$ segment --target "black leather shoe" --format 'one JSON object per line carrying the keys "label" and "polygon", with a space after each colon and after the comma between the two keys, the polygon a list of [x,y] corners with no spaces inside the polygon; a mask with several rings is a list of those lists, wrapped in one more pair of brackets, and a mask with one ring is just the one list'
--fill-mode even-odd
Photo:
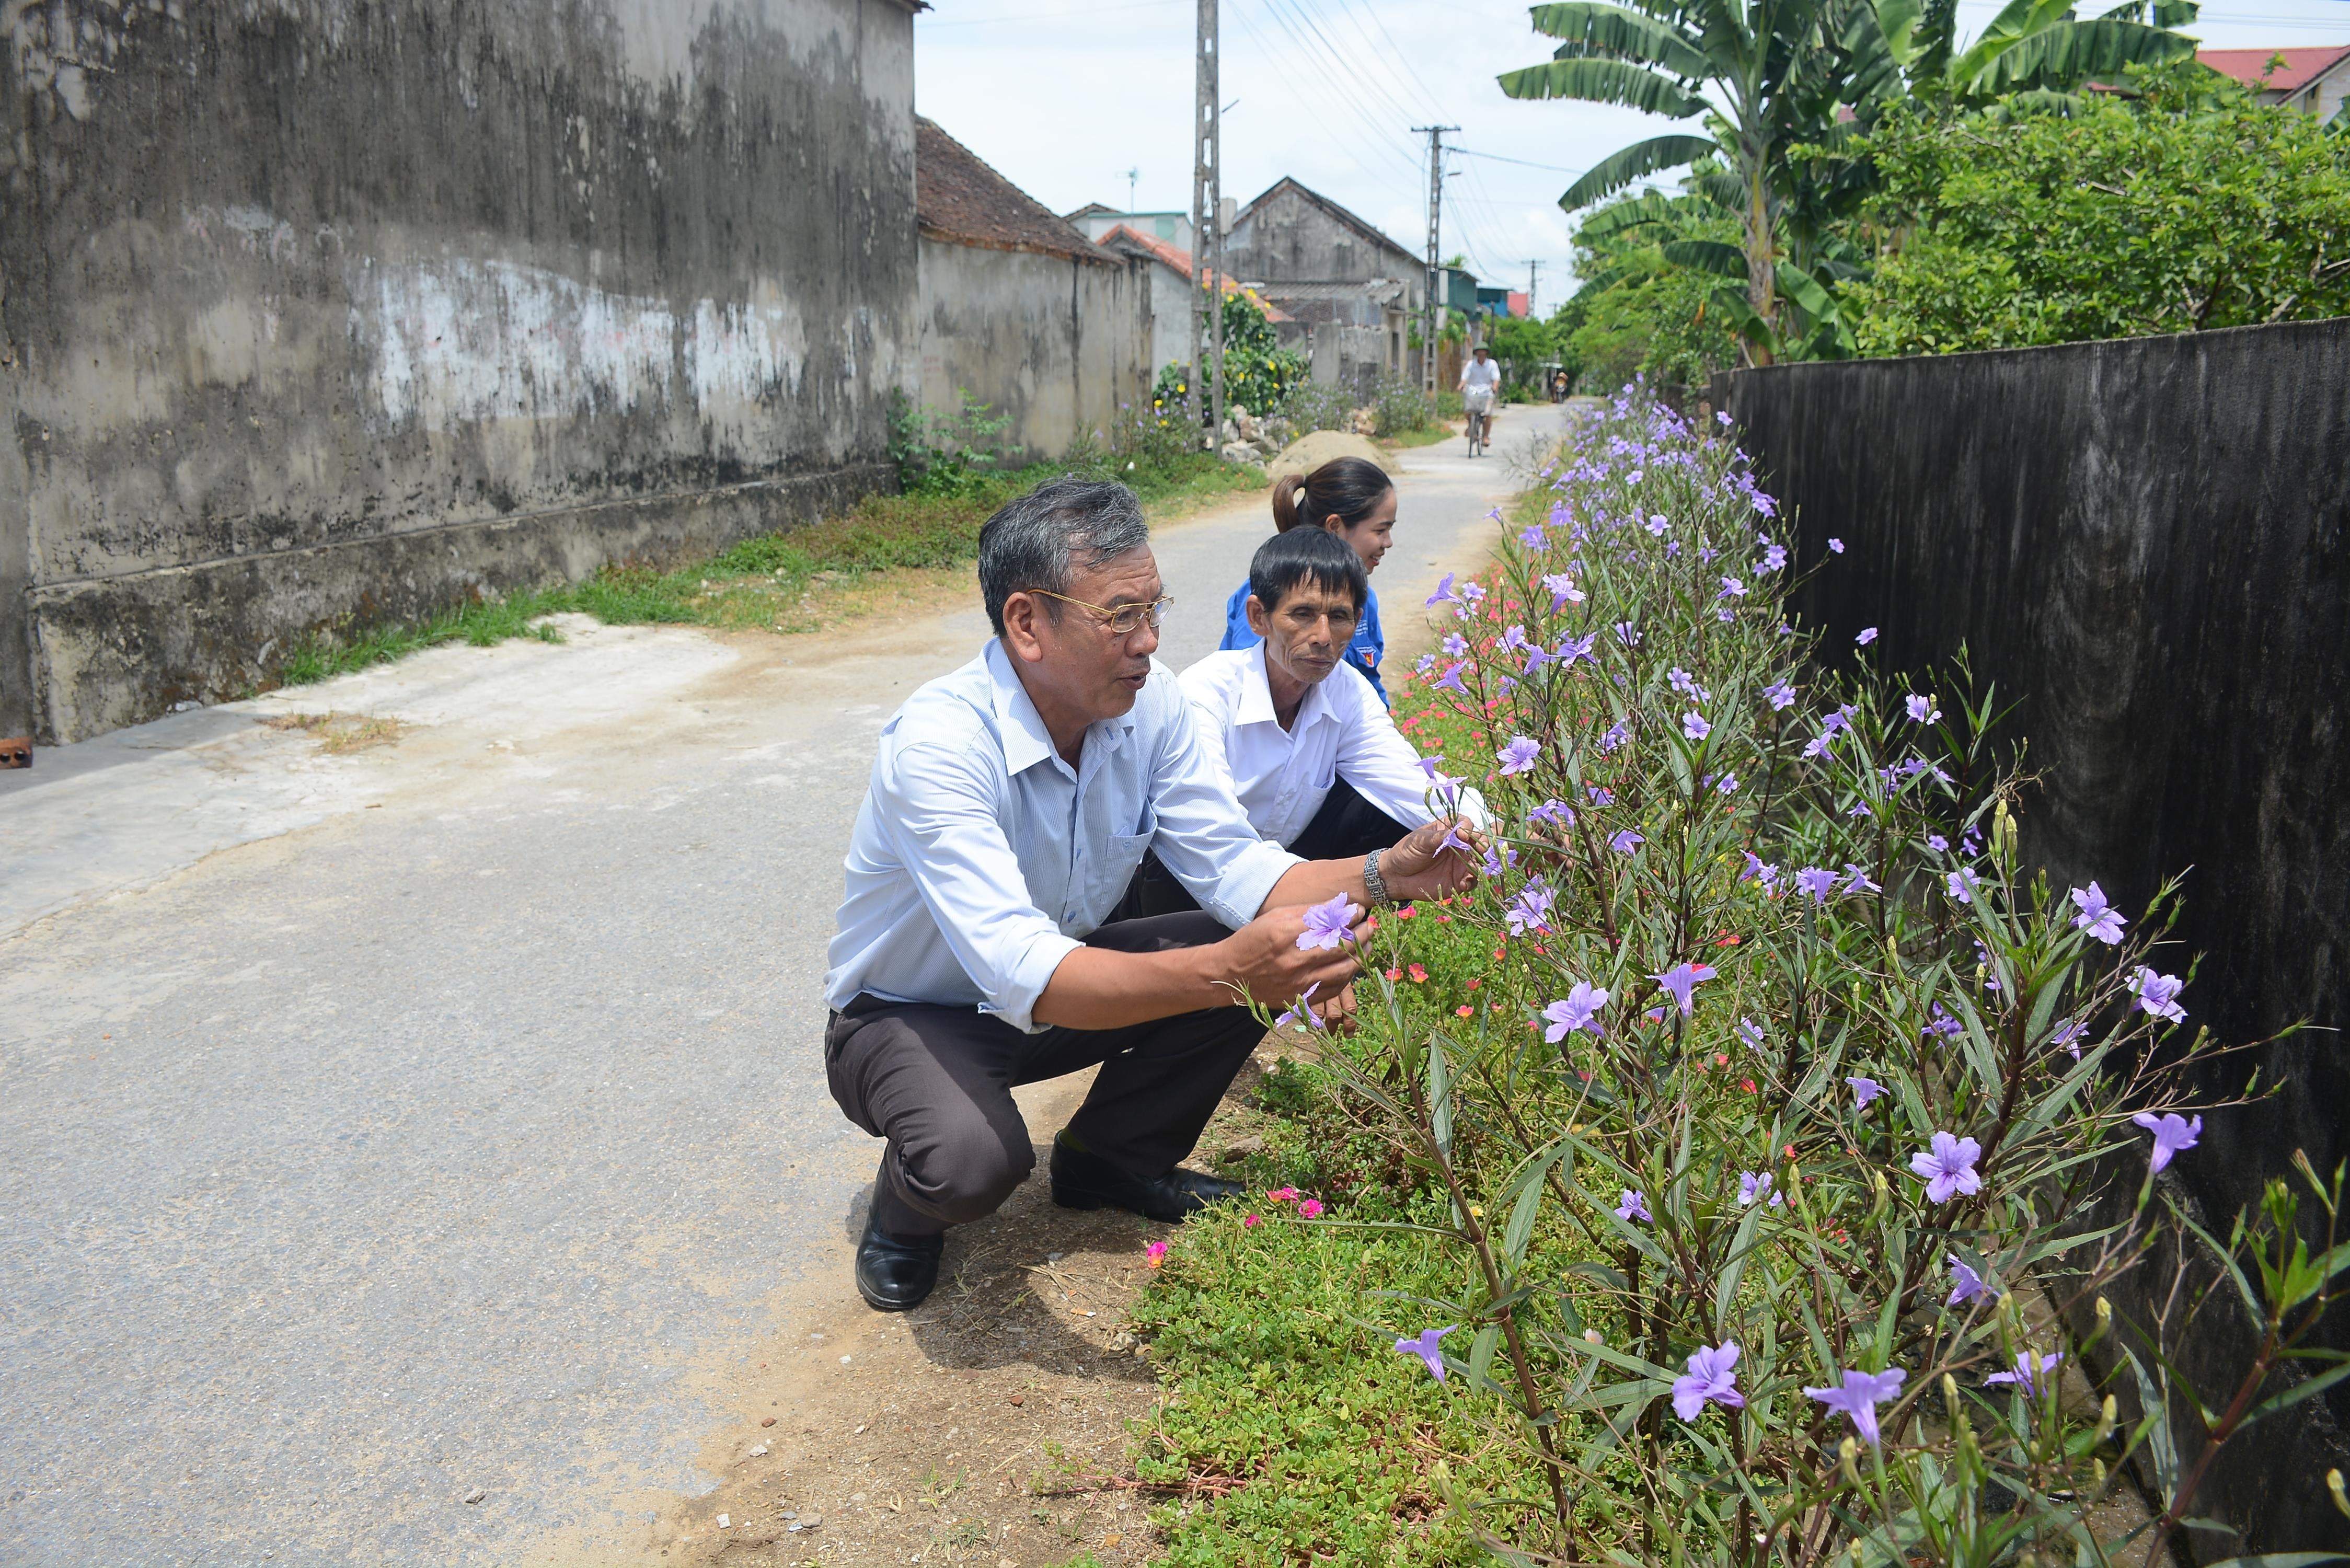
{"label": "black leather shoe", "polygon": [[1061,1208],[1086,1210],[1115,1207],[1160,1222],[1176,1223],[1206,1208],[1210,1203],[1241,1195],[1242,1187],[1179,1167],[1157,1178],[1145,1179],[1125,1171],[1093,1155],[1078,1151],[1056,1137],[1053,1149],[1050,1169],[1053,1201]]}
{"label": "black leather shoe", "polygon": [[856,1256],[856,1282],[861,1296],[875,1311],[908,1312],[925,1301],[936,1285],[943,1245],[943,1236],[900,1238],[889,1235],[869,1220]]}

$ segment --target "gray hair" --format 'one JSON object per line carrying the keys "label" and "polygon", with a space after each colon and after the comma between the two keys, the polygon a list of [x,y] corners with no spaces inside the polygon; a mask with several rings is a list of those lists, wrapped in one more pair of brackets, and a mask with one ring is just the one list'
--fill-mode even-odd
{"label": "gray hair", "polygon": [[1003,634],[1003,607],[1012,593],[1028,591],[1066,594],[1075,570],[1090,568],[1147,545],[1148,530],[1140,504],[1133,492],[1122,483],[1066,476],[1047,482],[1008,504],[989,518],[979,535],[978,573],[986,611],[997,635]]}

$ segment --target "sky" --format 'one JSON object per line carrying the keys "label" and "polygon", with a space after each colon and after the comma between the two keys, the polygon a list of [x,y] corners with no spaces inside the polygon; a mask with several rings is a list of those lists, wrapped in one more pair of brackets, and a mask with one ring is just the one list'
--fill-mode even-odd
{"label": "sky", "polygon": [[[1555,203],[1577,173],[1626,143],[1687,127],[1615,107],[1507,99],[1494,77],[1549,57],[1520,0],[1221,0],[1223,193],[1243,204],[1286,174],[1350,209],[1419,255],[1426,246],[1427,140],[1410,127],[1451,124],[1442,233],[1443,254],[1463,253],[1484,283],[1523,289],[1533,280],[1545,313],[1569,288],[1572,221]],[[1136,210],[1188,210],[1196,0],[938,0],[916,19],[917,107],[1013,182],[1059,213],[1095,202]],[[2350,44],[2350,0],[2216,0],[2189,31],[2214,48]],[[1998,10],[1993,0],[1960,0],[1961,30],[1970,36]]]}

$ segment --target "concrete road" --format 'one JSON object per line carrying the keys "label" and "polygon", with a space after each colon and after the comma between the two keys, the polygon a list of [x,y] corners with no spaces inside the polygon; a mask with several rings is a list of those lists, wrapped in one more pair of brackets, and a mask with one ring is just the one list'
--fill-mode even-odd
{"label": "concrete road", "polygon": [[[805,639],[569,623],[566,644],[441,649],[377,670],[41,753],[35,772],[0,777],[0,1563],[513,1563],[555,1539],[612,1538],[680,1494],[699,1494],[712,1373],[843,1290],[838,1261],[876,1151],[831,1106],[820,1071],[821,974],[844,846],[880,722],[915,685],[968,659],[985,632],[974,597],[931,614]],[[1481,553],[1508,478],[1500,461],[1464,462],[1457,441],[1408,455],[1397,546],[1378,576],[1392,639],[1408,631],[1438,570]],[[1214,645],[1223,599],[1268,524],[1263,499],[1162,529],[1157,547],[1182,608],[1166,645],[1176,664]],[[337,755],[265,718],[330,711],[398,721],[395,742]]]}

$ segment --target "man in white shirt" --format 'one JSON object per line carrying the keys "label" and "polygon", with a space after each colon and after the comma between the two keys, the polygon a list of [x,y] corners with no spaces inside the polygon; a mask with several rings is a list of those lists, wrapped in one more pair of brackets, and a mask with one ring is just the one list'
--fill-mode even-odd
{"label": "man in white shirt", "polygon": [[[1359,860],[1306,862],[1259,838],[1199,744],[1189,704],[1152,657],[1165,599],[1139,505],[1124,486],[1061,479],[1006,505],[982,530],[979,576],[996,637],[969,666],[922,687],[887,724],[846,864],[846,894],[829,955],[827,1067],[833,1096],[853,1122],[887,1141],[856,1272],[860,1293],[878,1310],[910,1310],[934,1287],[944,1230],[990,1214],[1033,1169],[1034,1151],[1010,1088],[1100,1064],[1097,1080],[1052,1152],[1053,1197],[1066,1208],[1118,1207],[1171,1222],[1236,1189],[1178,1166],[1262,1033],[1238,998],[1318,1006],[1341,992],[1358,967],[1347,947],[1311,940],[1306,907],[1343,900],[1350,928],[1371,903],[1447,892],[1472,880],[1468,856],[1442,846],[1451,825],[1435,826]],[[1153,851],[1205,911],[1104,925],[1146,851]]]}
{"label": "man in white shirt", "polygon": [[[1339,535],[1318,530],[1294,529],[1265,540],[1251,564],[1243,607],[1256,645],[1208,655],[1183,672],[1179,683],[1192,706],[1201,751],[1230,786],[1258,836],[1308,859],[1357,857],[1394,845],[1411,830],[1433,820],[1430,774],[1365,677],[1344,658],[1369,590],[1361,558]],[[1146,917],[1197,908],[1183,886],[1154,855],[1147,857],[1123,912]],[[1463,815],[1482,826],[1482,804],[1471,794],[1458,801]]]}
{"label": "man in white shirt", "polygon": [[1488,346],[1480,343],[1473,348],[1471,360],[1463,365],[1459,389],[1463,396],[1465,409],[1484,413],[1489,438],[1497,409],[1502,373],[1498,362],[1492,358]]}

